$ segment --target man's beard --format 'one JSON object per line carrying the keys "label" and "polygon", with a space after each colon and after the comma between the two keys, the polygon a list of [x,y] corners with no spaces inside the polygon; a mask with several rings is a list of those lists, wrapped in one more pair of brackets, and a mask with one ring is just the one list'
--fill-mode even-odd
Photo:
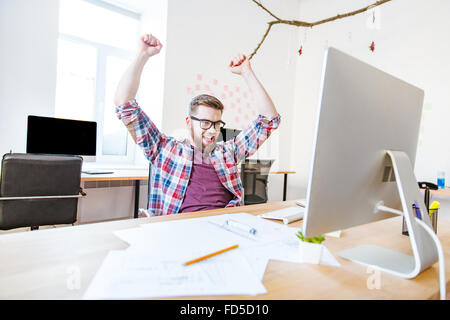
{"label": "man's beard", "polygon": [[[190,131],[191,137],[191,139],[195,147],[199,150],[201,150],[202,155],[203,154],[210,154],[215,147],[216,143],[216,141],[215,141],[211,143],[206,146],[203,146],[203,135],[198,136],[200,137],[195,137],[193,128],[191,128],[191,133]],[[217,139],[216,137],[215,140]]]}

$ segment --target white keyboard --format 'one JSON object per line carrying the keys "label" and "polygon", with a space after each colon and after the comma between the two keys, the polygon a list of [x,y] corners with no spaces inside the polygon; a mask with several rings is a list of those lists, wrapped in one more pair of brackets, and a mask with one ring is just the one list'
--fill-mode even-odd
{"label": "white keyboard", "polygon": [[113,171],[109,170],[101,170],[95,169],[92,169],[88,170],[82,170],[82,173],[89,174],[110,174],[114,173]]}
{"label": "white keyboard", "polygon": [[277,210],[270,212],[264,213],[259,215],[259,217],[265,218],[267,219],[282,220],[284,224],[287,224],[302,219],[305,211],[305,208],[299,207],[289,207],[283,209]]}
{"label": "white keyboard", "polygon": [[306,204],[307,200],[305,199],[298,199],[300,200],[296,200],[295,203],[300,206],[306,208]]}

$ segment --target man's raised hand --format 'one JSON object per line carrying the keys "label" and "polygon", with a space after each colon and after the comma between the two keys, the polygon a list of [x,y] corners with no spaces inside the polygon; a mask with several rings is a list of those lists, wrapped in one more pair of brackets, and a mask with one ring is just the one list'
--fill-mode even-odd
{"label": "man's raised hand", "polygon": [[247,57],[243,54],[237,54],[237,55],[233,57],[229,65],[230,72],[241,75],[250,71],[251,71],[251,68],[250,63]]}
{"label": "man's raised hand", "polygon": [[143,53],[149,57],[150,57],[157,54],[161,51],[162,47],[161,43],[156,37],[151,34],[146,34],[141,37],[140,50],[140,52]]}

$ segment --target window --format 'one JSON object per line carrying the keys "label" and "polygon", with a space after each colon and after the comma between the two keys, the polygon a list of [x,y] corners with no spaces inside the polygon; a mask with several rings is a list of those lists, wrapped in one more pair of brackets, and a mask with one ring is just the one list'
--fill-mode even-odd
{"label": "window", "polygon": [[98,0],[65,0],[60,2],[57,78],[55,110],[55,117],[94,121],[97,121],[97,161],[106,162],[132,162],[134,158],[135,145],[123,124],[116,118],[113,100],[118,82],[133,58],[139,35],[140,15]]}

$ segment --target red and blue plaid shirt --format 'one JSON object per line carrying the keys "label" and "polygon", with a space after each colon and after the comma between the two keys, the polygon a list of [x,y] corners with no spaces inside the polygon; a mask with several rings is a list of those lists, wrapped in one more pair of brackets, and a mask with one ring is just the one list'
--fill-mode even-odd
{"label": "red and blue plaid shirt", "polygon": [[[178,213],[183,201],[189,181],[194,159],[194,150],[191,144],[186,140],[180,141],[161,133],[155,125],[139,106],[135,99],[116,107],[116,114],[127,126],[135,141],[143,150],[146,157],[151,162],[152,172],[150,179],[149,210],[151,215],[165,215]],[[280,121],[280,115],[270,120],[260,114],[248,127],[240,132],[233,140],[218,142],[211,154],[211,161],[221,182],[235,197],[225,207],[230,207],[240,205],[242,200],[243,188],[238,171],[238,164],[246,158],[254,154],[262,144],[278,126]]]}

